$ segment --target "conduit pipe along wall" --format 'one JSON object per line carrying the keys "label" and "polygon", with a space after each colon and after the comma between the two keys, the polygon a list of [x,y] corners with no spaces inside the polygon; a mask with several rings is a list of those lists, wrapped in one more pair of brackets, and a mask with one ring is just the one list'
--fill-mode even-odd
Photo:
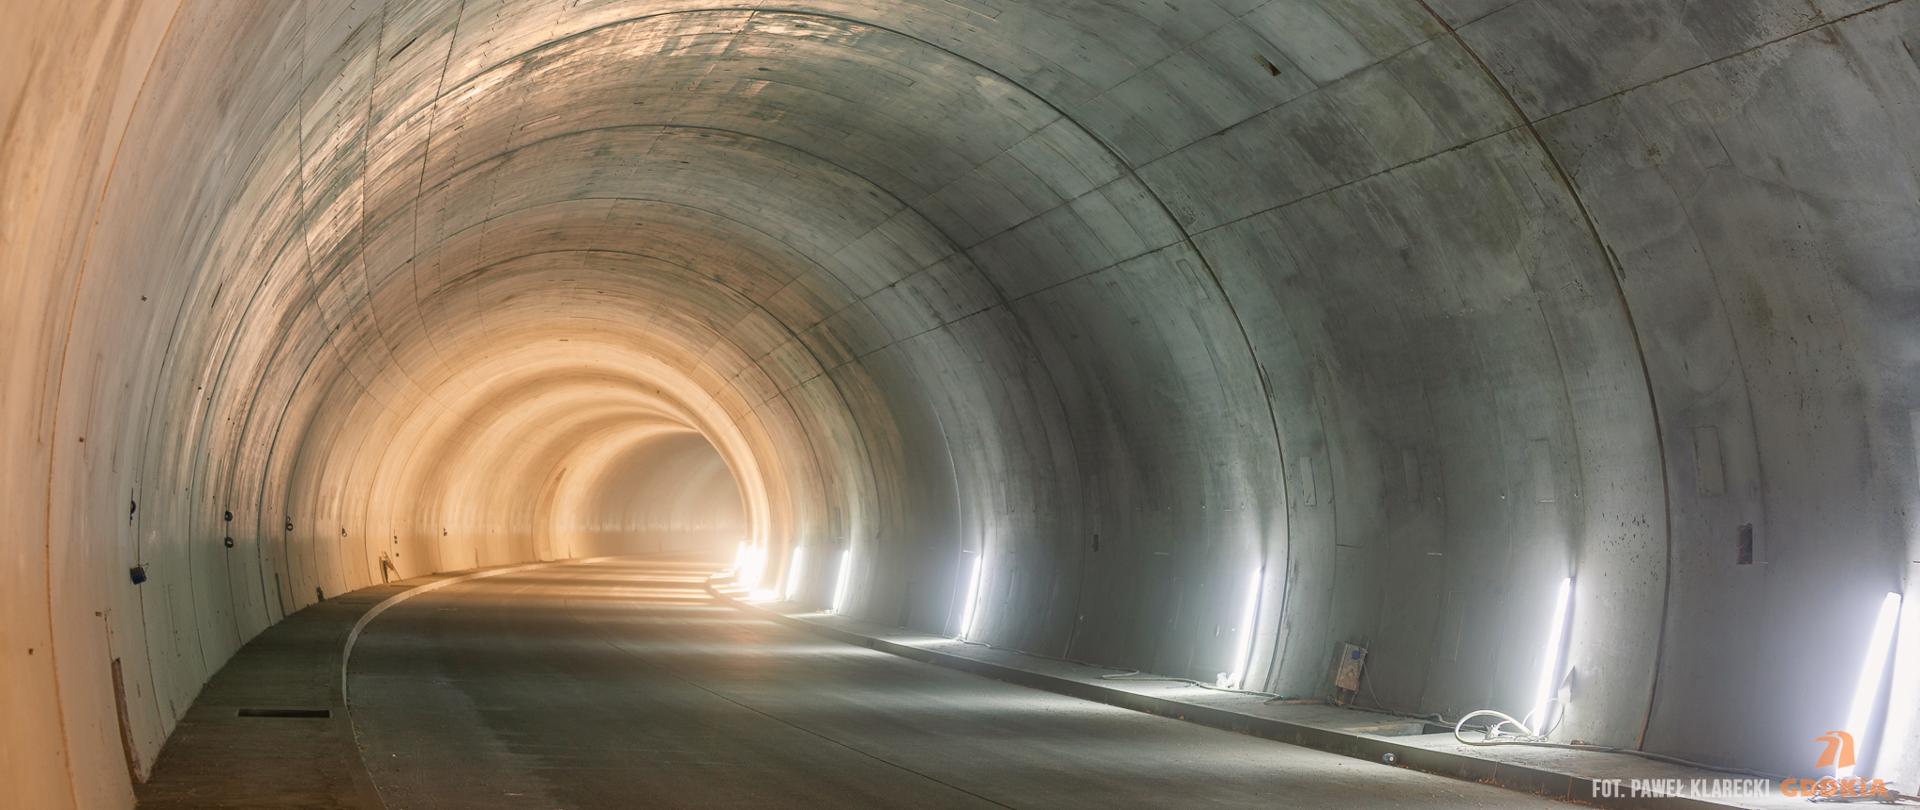
{"label": "conduit pipe along wall", "polygon": [[[402,575],[602,551],[585,533],[651,525],[610,505],[645,478],[647,447],[716,483],[684,504],[738,501],[736,525],[778,568],[800,542],[821,562],[855,549],[848,610],[869,619],[958,633],[970,560],[986,555],[972,636],[1001,645],[1211,680],[1251,648],[1246,684],[1294,695],[1322,693],[1340,641],[1369,646],[1367,698],[1404,711],[1525,710],[1556,583],[1573,575],[1572,701],[1559,735],[1751,767],[1805,771],[1813,737],[1842,721],[1876,604],[1913,584],[1916,538],[1920,72],[1909,52],[1920,14],[1913,0],[1725,0],[1709,6],[1615,0],[1211,0],[1134,4],[615,0],[99,3],[27,1],[2,43],[5,344],[0,616],[0,793],[9,805],[111,807],[129,803],[113,672],[121,672],[129,748],[142,772],[201,685],[249,636],[313,600],[379,581],[383,553]],[[1909,739],[1876,770],[1912,782],[1920,749]],[[1254,626],[1239,627],[1247,578],[1265,568]],[[824,562],[806,570],[815,602],[838,573]]]}

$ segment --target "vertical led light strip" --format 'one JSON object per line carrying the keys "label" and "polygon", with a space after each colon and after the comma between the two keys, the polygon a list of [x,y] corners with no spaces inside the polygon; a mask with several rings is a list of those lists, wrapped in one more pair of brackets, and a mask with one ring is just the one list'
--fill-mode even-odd
{"label": "vertical led light strip", "polygon": [[784,593],[786,601],[792,601],[798,592],[804,576],[805,554],[805,547],[801,545],[795,545],[787,575],[787,581]]}
{"label": "vertical led light strip", "polygon": [[[1883,599],[1866,648],[1866,654],[1857,679],[1846,727],[1854,739],[1857,752],[1865,753],[1872,712],[1878,701],[1880,689],[1890,657],[1894,633],[1903,599],[1899,593],[1887,593]],[[1844,778],[1855,775],[1855,765],[1836,767],[1836,776]]]}
{"label": "vertical led light strip", "polygon": [[764,558],[764,546],[754,545],[747,548],[742,570],[739,579],[741,585],[750,589],[758,585]]}
{"label": "vertical led light strip", "polygon": [[842,552],[833,596],[830,609],[834,614],[843,613],[849,588],[852,563],[852,550],[850,546]]}
{"label": "vertical led light strip", "polygon": [[959,639],[967,639],[972,635],[977,614],[980,588],[983,574],[984,550],[973,558],[963,609],[962,622]]}
{"label": "vertical led light strip", "polygon": [[[1920,718],[1920,690],[1895,688],[1887,690],[1886,707],[1876,749],[1875,761],[1899,770],[1903,763],[1913,763],[1914,721]],[[1896,621],[1889,664],[1891,683],[1910,683],[1915,680],[1909,673],[1920,672],[1920,601],[1908,603],[1903,598],[1900,618]],[[1886,775],[1909,783],[1913,782],[1913,774],[1895,772]]]}
{"label": "vertical led light strip", "polygon": [[1572,578],[1564,578],[1559,586],[1556,597],[1546,645],[1542,653],[1542,661],[1535,699],[1528,719],[1532,724],[1528,729],[1538,736],[1545,736],[1551,729],[1548,713],[1559,679],[1572,591]]}
{"label": "vertical led light strip", "polygon": [[1235,656],[1236,668],[1227,685],[1231,688],[1238,689],[1244,688],[1244,682],[1250,671],[1260,596],[1264,577],[1264,566],[1254,572],[1247,591],[1239,624],[1241,632]]}

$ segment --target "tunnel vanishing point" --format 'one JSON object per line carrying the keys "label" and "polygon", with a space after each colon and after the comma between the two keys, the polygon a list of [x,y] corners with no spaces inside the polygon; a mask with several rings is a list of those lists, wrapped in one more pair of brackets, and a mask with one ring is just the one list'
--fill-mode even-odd
{"label": "tunnel vanishing point", "polygon": [[[1446,718],[1493,707],[1545,736],[1766,773],[1810,773],[1822,734],[1848,732],[1861,769],[1911,792],[1920,765],[1920,530],[1920,0],[694,0],[9,0],[0,54],[0,807],[126,808],[204,686],[257,635],[363,588],[472,569],[604,557],[712,559],[746,590],[878,626],[1263,693]],[[1366,651],[1361,690],[1334,685],[1345,644]]]}

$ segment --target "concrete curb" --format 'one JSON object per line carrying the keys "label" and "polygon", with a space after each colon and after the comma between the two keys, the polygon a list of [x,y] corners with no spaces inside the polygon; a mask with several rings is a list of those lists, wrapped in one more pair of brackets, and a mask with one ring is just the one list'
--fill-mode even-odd
{"label": "concrete curb", "polygon": [[1427,773],[1486,784],[1590,806],[1655,810],[1722,810],[1746,806],[1686,796],[1596,797],[1594,779],[1533,767],[1395,743],[1394,738],[1344,732],[1268,718],[1050,675],[1007,665],[899,643],[826,625],[745,601],[741,592],[722,586],[731,579],[717,576],[706,583],[708,593],[734,607],[834,640],[1022,686],[1379,763],[1392,754],[1394,765]]}

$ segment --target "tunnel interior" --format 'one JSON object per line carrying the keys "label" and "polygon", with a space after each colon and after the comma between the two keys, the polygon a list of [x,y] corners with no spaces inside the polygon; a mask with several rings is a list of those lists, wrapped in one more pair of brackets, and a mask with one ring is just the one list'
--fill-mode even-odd
{"label": "tunnel interior", "polygon": [[[1343,643],[1367,648],[1365,704],[1416,714],[1529,709],[1546,656],[1564,656],[1562,738],[1782,773],[1809,769],[1811,739],[1848,723],[1878,610],[1920,573],[1920,65],[1920,2],[1594,0],[1182,0],[1178,2],[457,0],[318,0],[255,4],[31,2],[4,52],[5,345],[0,618],[4,773],[22,807],[122,807],[205,681],[249,639],[303,607],[390,579],[532,561],[653,553],[754,560],[751,585],[871,621],[1031,652],[1301,697],[1326,697]],[[1863,757],[1895,781],[1920,779],[1920,610],[1908,599],[1863,739]],[[1544,649],[1564,581],[1569,595],[1561,647]]]}

